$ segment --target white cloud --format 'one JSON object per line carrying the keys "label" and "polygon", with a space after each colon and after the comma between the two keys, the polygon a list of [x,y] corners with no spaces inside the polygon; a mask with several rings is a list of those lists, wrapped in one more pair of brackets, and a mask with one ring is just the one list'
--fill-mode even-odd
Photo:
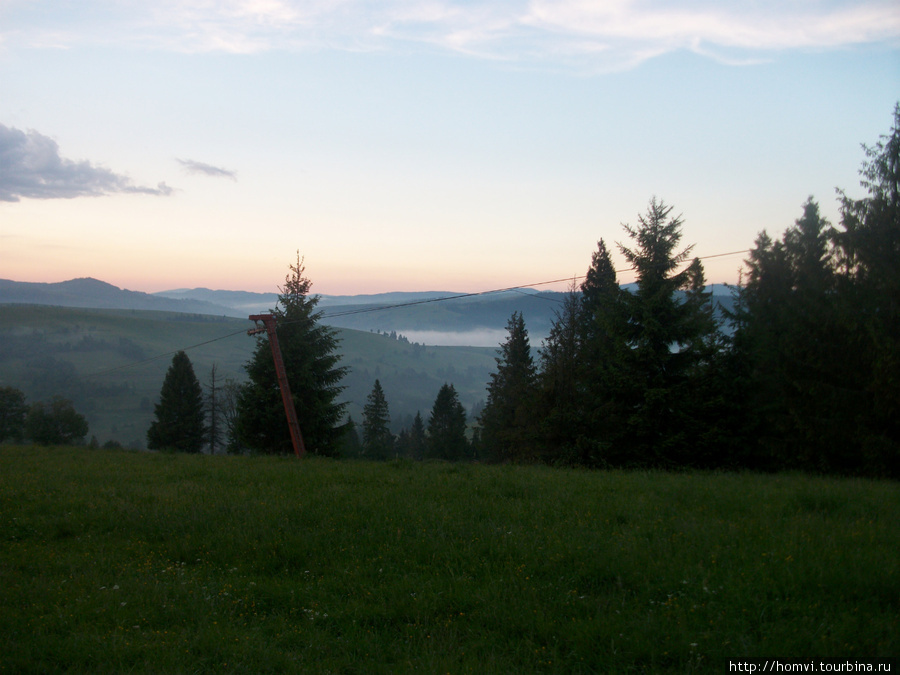
{"label": "white cloud", "polygon": [[602,67],[626,67],[654,55],[681,48],[712,54],[720,50],[740,50],[759,56],[771,51],[799,48],[832,48],[875,42],[900,43],[900,10],[894,0],[762,0],[752,3],[709,0],[472,0],[465,2],[446,0],[162,0],[152,3],[116,0],[85,0],[76,12],[54,12],[51,0],[33,0],[27,3],[6,0],[0,7],[0,43],[42,45],[110,43],[189,52],[208,51],[250,53],[271,49],[387,49],[399,43],[425,43],[450,50],[497,59],[555,64],[577,61]]}
{"label": "white cloud", "polygon": [[26,132],[0,124],[0,201],[17,202],[22,198],[47,199],[102,195],[114,193],[138,193],[162,196],[172,194],[172,189],[163,182],[154,188],[134,185],[131,180],[108,169],[93,165],[88,161],[73,161],[60,156],[58,144],[52,139],[33,130]]}

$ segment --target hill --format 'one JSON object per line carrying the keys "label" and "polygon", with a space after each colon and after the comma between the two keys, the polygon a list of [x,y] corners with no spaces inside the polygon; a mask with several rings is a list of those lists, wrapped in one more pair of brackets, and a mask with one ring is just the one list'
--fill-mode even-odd
{"label": "hill", "polygon": [[[77,409],[87,417],[92,433],[101,443],[113,439],[133,447],[143,447],[161,385],[175,350],[186,349],[199,380],[206,386],[213,363],[217,368],[217,380],[244,381],[243,369],[256,343],[244,332],[253,325],[249,321],[220,316],[153,311],[74,308],[19,304],[0,305],[0,386],[14,386],[25,392],[29,401],[44,400],[57,394],[73,400]],[[376,378],[380,379],[388,400],[395,432],[409,424],[417,411],[426,419],[439,389],[444,382],[454,383],[469,414],[485,396],[485,387],[494,365],[495,349],[472,347],[428,347],[373,333],[340,328],[342,364],[350,367],[342,400],[349,402],[348,412],[359,423],[362,409]]]}
{"label": "hill", "polygon": [[[323,313],[323,322],[334,327],[389,333],[400,332],[412,341],[432,345],[461,345],[495,347],[505,338],[507,321],[514,311],[522,313],[535,348],[547,336],[565,297],[565,293],[517,289],[481,294],[462,294],[443,291],[401,292],[344,296],[320,295],[319,307]],[[96,279],[86,278],[57,283],[31,283],[0,280],[0,303],[36,304],[69,307],[165,311],[230,317],[244,319],[251,314],[266,312],[275,306],[278,296],[274,293],[259,293],[201,288],[172,290],[151,294],[121,289]],[[732,306],[731,291],[722,285],[708,287],[716,303],[728,309]]]}
{"label": "hill", "polygon": [[149,310],[225,315],[229,314],[230,310],[224,306],[194,298],[175,299],[136,291],[124,290],[113,285],[93,278],[81,278],[57,283],[42,283],[22,282],[0,279],[0,303],[33,304],[73,307]]}

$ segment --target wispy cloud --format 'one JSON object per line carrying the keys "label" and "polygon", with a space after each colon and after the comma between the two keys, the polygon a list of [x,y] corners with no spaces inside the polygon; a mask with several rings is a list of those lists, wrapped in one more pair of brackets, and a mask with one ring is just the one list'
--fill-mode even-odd
{"label": "wispy cloud", "polygon": [[188,173],[205,175],[212,177],[219,177],[228,178],[236,181],[237,177],[235,171],[188,159],[175,159]]}
{"label": "wispy cloud", "polygon": [[173,190],[164,183],[159,183],[156,188],[134,185],[129,178],[85,161],[73,161],[60,156],[58,144],[52,139],[33,130],[23,131],[0,124],[0,201],[17,202],[22,198],[43,199],[70,198],[118,193],[134,193],[164,196],[171,194]]}
{"label": "wispy cloud", "polygon": [[187,52],[212,51],[246,53],[275,49],[320,49],[383,50],[420,43],[486,58],[552,64],[581,63],[590,67],[627,67],[650,57],[681,48],[712,55],[741,51],[751,58],[775,51],[812,48],[824,49],[876,42],[900,43],[900,11],[895,0],[759,0],[750,4],[739,0],[475,0],[464,2],[452,0],[160,0],[151,4],[116,0],[85,0],[76,12],[54,12],[52,0],[5,0],[0,5],[0,43],[65,46],[99,42]]}

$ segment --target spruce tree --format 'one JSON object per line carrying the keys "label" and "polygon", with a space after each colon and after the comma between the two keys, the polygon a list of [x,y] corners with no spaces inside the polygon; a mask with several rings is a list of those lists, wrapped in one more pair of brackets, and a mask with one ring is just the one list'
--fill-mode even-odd
{"label": "spruce tree", "polygon": [[[276,319],[278,335],[285,368],[306,450],[312,454],[337,455],[343,429],[341,422],[346,404],[336,401],[343,388],[340,384],[347,368],[339,366],[338,343],[335,330],[320,323],[321,312],[317,311],[318,297],[309,295],[313,283],[305,276],[303,261],[298,255],[296,264],[292,265],[279,295],[278,305],[272,311]],[[272,454],[286,454],[293,451],[290,433],[279,388],[268,338],[263,334],[257,340],[255,352],[246,366],[249,381],[242,387],[238,400],[236,430],[241,443],[253,451]]]}
{"label": "spruce tree", "polygon": [[637,274],[637,290],[623,295],[627,329],[628,361],[622,380],[621,402],[632,410],[625,422],[627,436],[618,441],[634,449],[630,464],[667,466],[693,463],[706,420],[694,414],[707,403],[698,399],[694,385],[710,364],[718,343],[718,334],[709,293],[705,292],[702,265],[696,257],[686,268],[679,269],[690,257],[692,246],[679,250],[683,220],[671,215],[672,207],[653,197],[645,215],[640,215],[637,226],[623,226],[633,242],[632,248],[619,243],[620,250]]}
{"label": "spruce tree", "polygon": [[459,401],[457,393],[453,385],[445,383],[440,389],[434,403],[428,424],[427,433],[426,456],[430,458],[452,460],[460,460],[468,457],[469,445],[465,435],[466,427],[466,416],[464,408]]}
{"label": "spruce tree", "polygon": [[842,231],[833,234],[844,273],[840,308],[843,323],[854,337],[854,349],[863,356],[854,377],[847,376],[847,384],[864,404],[864,411],[854,424],[859,440],[860,462],[866,472],[900,476],[900,327],[900,102],[893,111],[893,128],[873,146],[864,146],[866,157],[860,170],[862,186],[868,194],[865,198],[855,200],[840,191]]}
{"label": "spruce tree", "polygon": [[757,445],[751,463],[757,468],[791,468],[824,471],[845,471],[855,460],[855,418],[864,413],[863,398],[855,394],[849,386],[862,366],[859,362],[862,355],[838,311],[839,285],[832,248],[828,244],[829,223],[819,214],[818,205],[810,198],[803,206],[803,214],[778,242],[763,232],[749,256],[747,282],[740,291],[736,308],[737,328],[733,341],[736,354],[746,362],[746,387],[741,396],[746,400],[750,435]]}
{"label": "spruce tree", "polygon": [[199,454],[203,446],[205,433],[203,395],[201,386],[195,374],[190,360],[183,350],[175,354],[165,377],[160,393],[160,400],[155,407],[155,417],[147,433],[148,449],[165,449]]}
{"label": "spruce tree", "polygon": [[480,416],[481,430],[480,441],[489,454],[502,461],[528,461],[536,458],[536,412],[534,408],[536,372],[524,319],[521,313],[515,311],[507,323],[508,334],[506,341],[500,345],[500,355],[496,357],[497,369],[491,374],[485,407]]}
{"label": "spruce tree", "polygon": [[581,305],[577,322],[580,346],[578,359],[582,367],[578,382],[581,396],[580,428],[584,431],[578,441],[578,462],[586,465],[615,466],[630,462],[631,445],[626,440],[627,421],[636,405],[633,380],[631,379],[632,351],[628,342],[629,332],[628,301],[631,296],[620,288],[609,250],[601,238],[581,287]]}
{"label": "spruce tree", "polygon": [[585,364],[582,359],[582,326],[581,297],[573,288],[565,297],[562,308],[557,312],[549,333],[540,351],[540,367],[538,375],[538,399],[537,406],[542,412],[539,418],[539,435],[543,458],[546,462],[569,464],[590,464],[588,447],[591,443],[585,443],[587,431],[585,424],[587,403],[584,386],[584,374]]}
{"label": "spruce tree", "polygon": [[377,378],[372,391],[369,395],[363,410],[362,435],[362,447],[364,456],[374,459],[385,459],[391,455],[393,448],[393,437],[389,428],[390,418],[388,404],[382,388]]}
{"label": "spruce tree", "polygon": [[425,426],[421,415],[418,410],[409,431],[409,437],[410,453],[413,459],[420,460],[424,458],[426,449],[426,435]]}

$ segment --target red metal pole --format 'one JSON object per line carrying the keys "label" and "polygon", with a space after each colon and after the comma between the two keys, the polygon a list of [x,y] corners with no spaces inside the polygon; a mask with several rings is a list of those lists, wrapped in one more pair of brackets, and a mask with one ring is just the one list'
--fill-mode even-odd
{"label": "red metal pole", "polygon": [[[306,452],[285,370],[279,343],[277,337],[275,316],[271,314],[250,315],[249,320],[262,321],[267,332],[275,366],[276,373],[281,393],[295,454],[299,458],[305,457]],[[260,331],[252,330],[247,333],[252,334]]]}

